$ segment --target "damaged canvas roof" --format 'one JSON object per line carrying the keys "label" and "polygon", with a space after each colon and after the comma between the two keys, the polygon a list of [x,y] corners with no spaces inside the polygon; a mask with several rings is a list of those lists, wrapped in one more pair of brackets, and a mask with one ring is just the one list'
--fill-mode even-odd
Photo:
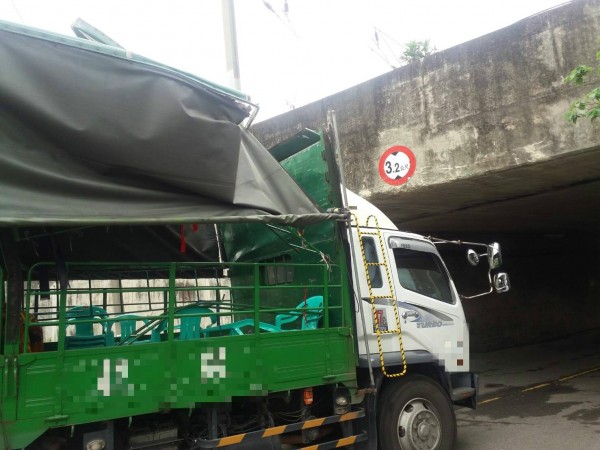
{"label": "damaged canvas roof", "polygon": [[252,106],[244,96],[188,74],[131,54],[124,49],[54,34],[0,21],[0,196],[0,226],[155,225],[249,221],[286,223],[296,225],[314,223],[334,216],[323,213],[241,123],[249,114]]}

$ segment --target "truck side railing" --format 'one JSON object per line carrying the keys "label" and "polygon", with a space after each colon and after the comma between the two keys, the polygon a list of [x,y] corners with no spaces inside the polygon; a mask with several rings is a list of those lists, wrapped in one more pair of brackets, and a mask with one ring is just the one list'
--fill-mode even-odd
{"label": "truck side railing", "polygon": [[[339,268],[328,264],[240,263],[158,263],[154,264],[68,263],[62,268],[53,263],[38,263],[31,267],[27,275],[24,314],[23,352],[36,351],[31,341],[36,339],[36,332],[44,336],[43,350],[66,350],[91,346],[115,346],[246,334],[327,328],[348,323],[342,303]],[[54,281],[41,283],[41,274],[52,274]],[[66,274],[73,274],[73,279],[67,280]]]}

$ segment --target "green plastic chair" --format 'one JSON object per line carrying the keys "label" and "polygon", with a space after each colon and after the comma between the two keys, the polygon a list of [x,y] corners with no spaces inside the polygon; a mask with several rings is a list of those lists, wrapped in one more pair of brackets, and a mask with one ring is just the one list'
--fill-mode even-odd
{"label": "green plastic chair", "polygon": [[206,307],[194,304],[185,306],[177,310],[175,314],[185,314],[185,316],[180,317],[180,331],[179,340],[186,340],[197,339],[201,337],[203,329],[201,325],[201,321],[203,317],[208,317],[211,322],[211,326],[217,322],[217,315],[210,309]]}
{"label": "green plastic chair", "polygon": [[75,335],[73,336],[67,336],[65,339],[65,348],[69,350],[78,349],[90,348],[97,347],[106,347],[111,346],[113,341],[105,335],[79,336]]}
{"label": "green plastic chair", "polygon": [[162,342],[162,333],[167,330],[167,320],[163,319],[158,321],[150,319],[148,323],[150,324],[155,323],[155,325],[148,325],[151,330],[151,335],[150,342]]}
{"label": "green plastic chair", "polygon": [[[90,306],[76,306],[67,310],[66,314],[68,325],[74,325],[75,329],[75,335],[66,337],[65,342],[65,348],[69,349],[97,347],[106,347],[114,345],[114,335],[111,329],[113,323],[108,318],[108,313],[101,307],[92,305]],[[81,323],[92,319],[98,319],[96,323],[100,324],[102,328],[102,334],[94,335],[94,323],[90,322]]]}
{"label": "green plastic chair", "polygon": [[[252,334],[254,331],[254,319],[245,319],[227,324],[215,325],[202,329],[202,335],[209,337],[212,335],[237,335]],[[278,327],[269,323],[259,322],[259,326],[260,332],[276,332],[283,331]]]}
{"label": "green plastic chair", "polygon": [[[127,340],[130,336],[135,334],[138,329],[143,328],[149,322],[145,317],[134,314],[122,314],[124,315],[117,316],[115,322],[120,323],[120,342]],[[143,322],[144,325],[138,327],[138,322]]]}
{"label": "green plastic chair", "polygon": [[[299,328],[302,330],[317,329],[319,321],[322,316],[323,310],[323,296],[313,296],[300,303],[296,308],[298,310],[276,315],[275,320],[275,326],[284,331],[283,325],[289,324],[294,322],[297,320],[301,320]],[[303,307],[309,310],[302,310]]]}

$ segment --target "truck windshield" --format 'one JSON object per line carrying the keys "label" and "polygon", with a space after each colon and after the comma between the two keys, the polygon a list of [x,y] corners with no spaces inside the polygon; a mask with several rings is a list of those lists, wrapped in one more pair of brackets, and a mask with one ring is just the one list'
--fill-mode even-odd
{"label": "truck windshield", "polygon": [[400,284],[406,289],[448,303],[454,303],[449,285],[448,276],[439,259],[435,254],[427,252],[422,252],[404,248],[394,248],[394,253]]}

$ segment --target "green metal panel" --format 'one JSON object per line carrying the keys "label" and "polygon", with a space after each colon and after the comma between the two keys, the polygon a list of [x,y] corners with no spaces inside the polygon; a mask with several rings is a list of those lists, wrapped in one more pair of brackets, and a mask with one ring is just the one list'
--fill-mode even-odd
{"label": "green metal panel", "polygon": [[[328,255],[338,264],[342,257],[335,234],[335,223],[331,221],[308,226],[300,230],[293,228],[288,229],[271,227],[263,224],[238,224],[224,226],[225,246],[230,259],[236,261],[254,261],[289,254],[294,262],[308,262],[319,258],[306,252],[290,252],[290,244],[302,246],[303,242],[309,242],[311,246]],[[270,150],[288,173],[309,196],[323,209],[341,206],[339,179],[332,150],[321,135],[309,130],[304,130],[289,140]],[[303,240],[298,237],[298,231],[302,234]]]}
{"label": "green metal panel", "polygon": [[348,338],[349,330],[333,329],[324,330],[296,331],[278,333],[210,338],[188,341],[152,343],[120,347],[26,354],[19,356],[19,395],[17,423],[8,424],[10,445],[15,448],[28,444],[31,438],[42,433],[48,427],[93,422],[137,415],[173,408],[193,408],[197,403],[228,402],[232,397],[262,395],[272,392],[336,382],[352,385],[354,381],[353,351]]}
{"label": "green metal panel", "polygon": [[[321,327],[313,330],[275,331],[261,333],[256,325],[254,332],[246,335],[206,337],[189,340],[178,340],[175,334],[175,320],[182,315],[175,302],[177,294],[185,288],[176,285],[178,271],[190,272],[190,264],[147,264],[144,269],[169,274],[169,283],[160,289],[167,293],[167,311],[159,311],[154,315],[168,322],[168,330],[163,342],[141,341],[99,348],[67,349],[65,343],[67,336],[66,306],[71,294],[100,294],[103,289],[56,288],[52,293],[60,299],[55,308],[58,319],[40,320],[35,323],[44,326],[59,326],[58,341],[42,352],[34,353],[26,351],[17,356],[18,364],[8,371],[9,378],[16,377],[2,395],[3,431],[8,438],[7,446],[17,449],[28,444],[48,428],[89,423],[156,412],[169,409],[194,408],[201,404],[229,402],[233,397],[249,397],[265,395],[269,393],[338,382],[355,385],[354,350],[350,328],[346,326],[329,326],[327,307],[343,317],[340,307],[330,303],[332,293],[340,299],[343,286],[331,280],[340,278],[338,267],[323,265],[294,265],[300,283],[303,274],[318,277],[313,282],[324,296],[326,314]],[[270,264],[228,264],[232,271],[245,269],[246,287],[240,281],[233,291],[250,289],[253,302],[245,307],[245,315],[262,322],[264,314],[289,313],[289,308],[272,309],[264,301],[266,292],[284,296],[288,290],[297,304],[294,292],[302,291],[302,285],[266,286],[260,280],[261,269]],[[85,266],[94,273],[123,272],[119,266],[91,263],[68,266],[81,271]],[[26,302],[27,310],[35,293],[29,276]],[[108,288],[109,293],[132,292],[130,288]],[[32,275],[39,266],[48,267],[52,264],[41,264],[31,269]],[[191,265],[201,270],[207,263]],[[136,292],[143,296],[143,288],[135,288]],[[212,285],[196,289],[213,289]],[[31,323],[25,325],[25,336]],[[208,307],[215,302],[204,302]]]}
{"label": "green metal panel", "polygon": [[[258,261],[302,263],[313,263],[322,262],[324,258],[340,267],[345,267],[345,257],[341,237],[337,232],[337,225],[333,220],[307,226],[301,229],[289,227],[275,227],[263,224],[233,224],[222,227],[226,253],[232,261]],[[303,130],[294,137],[270,150],[286,171],[313,200],[323,209],[341,206],[339,178],[332,149],[328,145],[323,135],[310,130]],[[279,307],[287,306],[292,307],[300,300],[315,294],[308,282],[305,290],[298,292],[295,297],[287,299],[275,296],[268,299],[269,304]],[[332,305],[343,306],[346,302],[342,298],[333,293],[328,297]],[[343,270],[334,275],[340,277],[331,281],[335,283],[347,283]],[[338,313],[332,314],[333,324],[343,324],[342,320]]]}
{"label": "green metal panel", "polygon": [[[339,187],[337,180],[337,168],[334,161],[333,151],[326,143],[324,136],[308,130],[304,130],[286,142],[270,150],[272,154],[286,154],[286,158],[280,161],[281,165],[315,202],[324,209],[341,206]],[[310,142],[308,146],[300,148],[301,142]],[[284,153],[283,149],[290,149]]]}

